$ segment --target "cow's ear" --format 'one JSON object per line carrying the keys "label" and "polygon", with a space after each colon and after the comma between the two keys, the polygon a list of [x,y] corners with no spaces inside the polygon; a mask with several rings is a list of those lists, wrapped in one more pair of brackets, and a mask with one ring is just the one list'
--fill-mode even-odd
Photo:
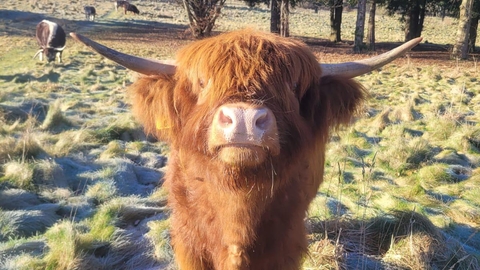
{"label": "cow's ear", "polygon": [[132,102],[132,109],[135,116],[144,126],[145,132],[165,141],[170,142],[177,132],[178,126],[178,117],[174,107],[173,97],[175,82],[172,76],[162,75],[158,76],[142,77],[129,87],[129,95]]}
{"label": "cow's ear", "polygon": [[359,83],[352,79],[334,76],[328,76],[322,78],[320,82],[313,85],[303,96],[301,100],[301,114],[315,128],[315,132],[319,135],[327,135],[329,129],[336,128],[345,124],[349,124],[352,118],[359,109],[366,96],[366,92],[363,86]]}

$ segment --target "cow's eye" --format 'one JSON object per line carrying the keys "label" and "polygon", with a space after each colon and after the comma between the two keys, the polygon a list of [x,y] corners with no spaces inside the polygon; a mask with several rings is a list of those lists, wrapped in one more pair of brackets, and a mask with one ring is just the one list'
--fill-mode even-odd
{"label": "cow's eye", "polygon": [[295,90],[297,89],[298,85],[297,81],[296,83],[295,81],[292,85],[292,89]]}
{"label": "cow's eye", "polygon": [[205,81],[203,79],[199,79],[199,83],[198,81],[200,87],[203,88],[205,87]]}

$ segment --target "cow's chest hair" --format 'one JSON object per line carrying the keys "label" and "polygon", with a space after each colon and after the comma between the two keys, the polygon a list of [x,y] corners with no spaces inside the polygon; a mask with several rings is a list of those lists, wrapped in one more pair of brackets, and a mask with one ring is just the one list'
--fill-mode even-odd
{"label": "cow's chest hair", "polygon": [[[309,200],[304,192],[305,183],[309,179],[303,179],[302,174],[290,171],[288,175],[282,170],[275,172],[273,180],[268,172],[263,175],[248,175],[231,172],[230,174],[221,173],[215,174],[211,171],[200,173],[197,169],[195,174],[176,173],[172,171],[169,177],[171,187],[170,194],[173,222],[172,227],[190,241],[208,243],[207,247],[217,247],[221,243],[233,243],[246,247],[263,246],[267,243],[275,240],[273,236],[292,227],[292,223],[301,226]],[[218,185],[219,177],[224,181],[234,181],[233,177],[241,177],[245,178],[241,180],[250,184],[238,189],[229,189]]]}

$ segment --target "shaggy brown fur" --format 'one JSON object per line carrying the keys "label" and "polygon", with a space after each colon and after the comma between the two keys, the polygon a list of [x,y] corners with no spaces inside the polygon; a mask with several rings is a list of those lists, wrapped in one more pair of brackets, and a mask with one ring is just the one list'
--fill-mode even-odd
{"label": "shaggy brown fur", "polygon": [[[131,87],[134,113],[144,124],[146,131],[171,144],[166,182],[169,192],[169,205],[172,209],[171,220],[172,244],[174,248],[178,265],[184,269],[298,269],[307,247],[304,219],[309,204],[314,197],[323,177],[325,146],[331,129],[343,124],[348,124],[365,95],[362,86],[351,79],[336,77],[321,78],[321,70],[314,56],[302,42],[246,29],[195,42],[179,52],[177,59],[177,73],[172,76],[143,77]],[[263,106],[272,111],[275,117],[280,149],[279,153],[269,152],[267,146],[264,150],[268,158],[256,165],[240,161],[234,164],[223,162],[218,155],[218,148],[209,148],[212,120],[217,108],[225,104],[238,102],[253,107]]]}

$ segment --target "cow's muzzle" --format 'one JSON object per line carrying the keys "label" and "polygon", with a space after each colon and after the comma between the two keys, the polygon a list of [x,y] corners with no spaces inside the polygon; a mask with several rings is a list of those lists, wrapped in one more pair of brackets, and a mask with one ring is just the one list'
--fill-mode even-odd
{"label": "cow's muzzle", "polygon": [[216,153],[221,161],[232,165],[249,166],[254,166],[264,162],[268,155],[274,156],[280,154],[280,148],[277,125],[275,116],[271,110],[265,106],[255,107],[250,104],[244,103],[233,103],[224,105],[218,108],[214,116],[210,130],[208,144],[210,151]]}

